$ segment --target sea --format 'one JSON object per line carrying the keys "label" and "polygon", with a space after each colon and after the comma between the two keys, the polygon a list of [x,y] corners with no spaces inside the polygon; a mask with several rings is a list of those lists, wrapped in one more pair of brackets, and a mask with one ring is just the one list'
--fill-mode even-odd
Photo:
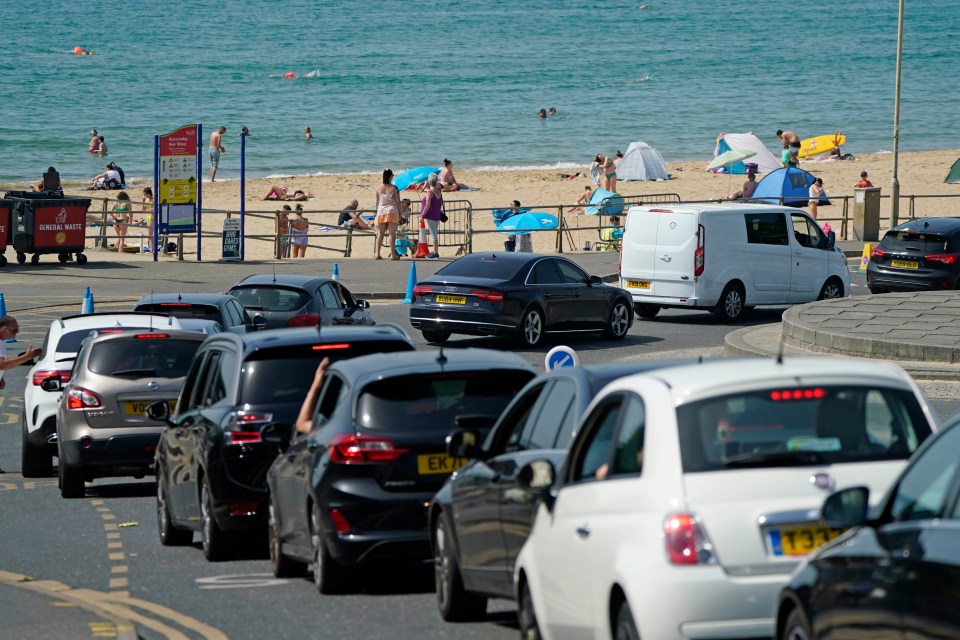
{"label": "sea", "polygon": [[[338,0],[168,0],[163,3],[59,0],[17,2],[2,0],[0,14],[0,186],[20,186],[37,181],[47,166],[56,166],[65,181],[82,185],[112,160],[124,169],[129,180],[153,175],[153,137],[196,122],[203,126],[204,166],[208,135],[220,125],[227,126],[219,178],[237,179],[240,172],[240,128],[246,126],[245,169],[248,177],[395,171],[452,160],[459,169],[565,168],[588,165],[597,153],[611,154],[640,139],[655,147],[667,162],[711,158],[718,133],[752,131],[775,151],[777,129],[793,129],[803,138],[842,130],[848,140],[843,152],[869,153],[893,150],[898,0],[825,1],[611,0]],[[960,21],[956,0],[905,0],[899,150],[959,148],[956,78]],[[86,152],[91,127],[106,137],[106,159]],[[552,107],[558,114],[538,119],[539,109]],[[311,126],[314,138],[305,141],[304,126]],[[79,45],[93,55],[73,55]]]}

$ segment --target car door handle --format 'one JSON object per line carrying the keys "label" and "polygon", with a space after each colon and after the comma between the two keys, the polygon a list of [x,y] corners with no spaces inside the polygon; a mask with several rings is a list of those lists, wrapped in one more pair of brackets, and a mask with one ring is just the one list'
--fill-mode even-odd
{"label": "car door handle", "polygon": [[664,262],[668,262],[672,261],[672,256],[668,255],[661,255],[659,259]]}
{"label": "car door handle", "polygon": [[585,523],[577,528],[576,531],[578,535],[582,538],[586,538],[591,534],[591,530],[587,523]]}

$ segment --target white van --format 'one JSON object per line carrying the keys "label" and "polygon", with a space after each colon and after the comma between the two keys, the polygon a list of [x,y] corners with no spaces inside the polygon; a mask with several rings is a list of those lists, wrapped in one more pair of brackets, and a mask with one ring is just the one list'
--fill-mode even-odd
{"label": "white van", "polygon": [[735,322],[752,306],[793,304],[849,295],[850,281],[845,256],[835,245],[833,232],[828,237],[806,212],[788,207],[753,204],[723,203],[719,204],[677,204],[631,207],[624,228],[620,269],[620,286],[631,293],[638,316],[652,319],[663,307],[682,307],[709,310],[724,322]]}

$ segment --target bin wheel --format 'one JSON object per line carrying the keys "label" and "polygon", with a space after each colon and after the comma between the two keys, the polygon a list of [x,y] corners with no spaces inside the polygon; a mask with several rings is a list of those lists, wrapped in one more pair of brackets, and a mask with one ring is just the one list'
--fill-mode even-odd
{"label": "bin wheel", "polygon": [[76,256],[76,260],[78,265],[85,265],[87,262],[87,257],[82,253],[78,253]]}
{"label": "bin wheel", "polygon": [[5,255],[0,254],[0,266],[5,266],[7,263],[8,262],[6,257],[5,256]]}
{"label": "bin wheel", "polygon": [[31,258],[31,265],[35,265],[39,264],[40,260],[40,254],[33,254]]}
{"label": "bin wheel", "polygon": [[17,252],[17,261],[20,265],[21,264],[25,263],[26,259],[26,257],[25,253],[21,252]]}
{"label": "bin wheel", "polygon": [[65,263],[67,262],[69,258],[69,254],[64,252],[62,252],[58,254],[58,259],[60,263]]}

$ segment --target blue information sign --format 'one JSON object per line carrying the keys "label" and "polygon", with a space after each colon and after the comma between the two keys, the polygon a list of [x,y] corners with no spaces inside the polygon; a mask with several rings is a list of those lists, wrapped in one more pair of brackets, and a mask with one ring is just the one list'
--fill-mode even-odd
{"label": "blue information sign", "polygon": [[563,345],[559,345],[551,349],[547,354],[545,358],[545,366],[546,370],[551,370],[563,367],[572,367],[578,365],[578,357],[575,351],[571,348]]}

